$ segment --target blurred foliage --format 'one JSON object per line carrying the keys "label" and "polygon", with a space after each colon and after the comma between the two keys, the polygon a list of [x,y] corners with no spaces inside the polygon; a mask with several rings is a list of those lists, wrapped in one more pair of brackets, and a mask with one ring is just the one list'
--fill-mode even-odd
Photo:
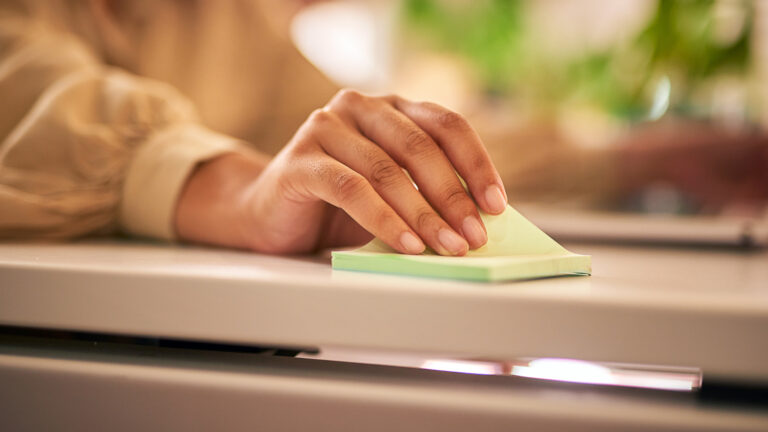
{"label": "blurred foliage", "polygon": [[693,97],[711,78],[723,73],[744,74],[749,68],[754,11],[752,0],[730,0],[743,14],[743,22],[736,35],[725,40],[717,34],[716,0],[658,0],[650,18],[636,35],[613,46],[565,59],[548,58],[537,51],[535,31],[526,20],[526,0],[480,0],[474,1],[404,0],[404,21],[411,36],[428,42],[432,47],[460,55],[472,65],[488,94],[506,97],[526,97],[544,105],[566,101],[592,105],[628,120],[638,120],[647,115],[655,87],[662,78],[672,79],[675,103],[669,108],[685,115],[695,112]]}
{"label": "blurred foliage", "polygon": [[404,10],[410,32],[426,36],[441,49],[458,53],[468,59],[476,68],[487,90],[503,92],[508,88],[510,83],[522,78],[518,63],[524,40],[523,17],[523,2],[519,0],[490,0],[458,5],[451,5],[439,0],[406,0]]}

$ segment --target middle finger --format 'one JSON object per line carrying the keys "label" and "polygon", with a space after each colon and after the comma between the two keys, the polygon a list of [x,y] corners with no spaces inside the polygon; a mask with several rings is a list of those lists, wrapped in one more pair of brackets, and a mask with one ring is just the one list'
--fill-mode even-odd
{"label": "middle finger", "polygon": [[452,165],[443,151],[432,138],[405,115],[384,101],[371,98],[361,104],[353,111],[348,112],[361,132],[384,150],[400,165],[405,167],[423,195],[432,206],[452,228],[463,235],[473,249],[481,246],[487,242],[487,235],[474,202],[463,187]]}
{"label": "middle finger", "polygon": [[317,135],[317,139],[322,148],[331,156],[366,177],[377,192],[418,234],[426,244],[442,255],[464,255],[468,248],[468,243],[443,220],[416,189],[398,164],[378,146],[354,130],[347,127],[340,120],[335,127],[327,127]]}

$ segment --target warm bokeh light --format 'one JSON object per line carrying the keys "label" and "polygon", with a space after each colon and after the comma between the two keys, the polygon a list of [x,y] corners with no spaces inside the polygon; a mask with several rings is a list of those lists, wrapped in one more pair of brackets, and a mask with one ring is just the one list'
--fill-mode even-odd
{"label": "warm bokeh light", "polygon": [[701,386],[701,372],[694,368],[677,368],[615,363],[601,363],[562,358],[537,358],[535,359],[523,359],[511,362],[498,362],[463,360],[435,359],[427,360],[422,364],[422,368],[450,372],[489,375],[509,375],[546,380],[588,384],[656,389],[674,391],[693,391]]}

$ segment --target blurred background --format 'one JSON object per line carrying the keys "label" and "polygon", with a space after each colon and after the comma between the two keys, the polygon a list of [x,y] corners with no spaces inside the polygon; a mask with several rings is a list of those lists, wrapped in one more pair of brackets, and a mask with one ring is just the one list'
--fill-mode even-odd
{"label": "blurred background", "polygon": [[760,119],[760,103],[752,70],[763,70],[756,28],[761,10],[759,2],[732,0],[621,0],[612,2],[551,0],[536,1],[514,0],[372,0],[321,3],[303,13],[294,21],[293,36],[304,53],[340,84],[360,87],[369,90],[395,90],[416,98],[437,100],[455,109],[474,109],[479,104],[507,104],[545,116],[578,115],[602,122],[624,124],[658,119],[667,113],[739,123]]}
{"label": "blurred background", "polygon": [[307,58],[339,84],[382,93],[395,92],[415,100],[434,100],[466,115],[484,139],[503,176],[513,204],[532,202],[572,209],[584,208],[649,214],[758,216],[764,214],[768,185],[768,159],[763,130],[768,121],[766,102],[768,95],[768,4],[758,1],[726,0],[578,0],[372,0],[319,2],[304,10],[292,21],[292,38]]}

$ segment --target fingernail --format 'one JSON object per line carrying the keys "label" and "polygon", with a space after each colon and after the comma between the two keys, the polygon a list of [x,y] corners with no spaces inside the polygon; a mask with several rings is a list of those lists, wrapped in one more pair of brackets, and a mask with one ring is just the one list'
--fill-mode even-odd
{"label": "fingernail", "polygon": [[461,237],[457,234],[450,230],[444,228],[439,230],[438,235],[438,239],[441,245],[450,253],[454,255],[464,254],[468,248],[467,242]]}
{"label": "fingernail", "polygon": [[480,222],[475,216],[467,216],[462,223],[462,232],[467,241],[476,248],[481,246],[487,242],[487,235]]}
{"label": "fingernail", "polygon": [[487,188],[485,195],[486,202],[490,210],[494,213],[500,213],[504,211],[506,207],[507,203],[503,193],[501,189],[498,185],[492,185]]}
{"label": "fingernail", "polygon": [[412,234],[406,231],[401,234],[400,238],[400,242],[402,246],[408,253],[413,254],[419,254],[423,252],[425,248],[425,246],[422,241]]}

